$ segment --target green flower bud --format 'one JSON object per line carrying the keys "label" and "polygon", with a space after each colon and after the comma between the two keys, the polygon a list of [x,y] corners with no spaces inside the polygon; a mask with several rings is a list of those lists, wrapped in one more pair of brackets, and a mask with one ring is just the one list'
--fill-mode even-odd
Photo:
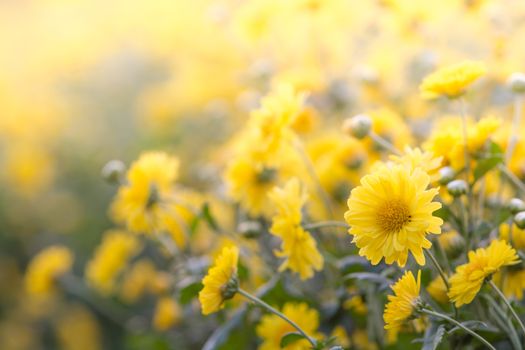
{"label": "green flower bud", "polygon": [[113,184],[117,184],[121,183],[124,176],[126,170],[126,166],[122,161],[118,160],[111,160],[105,164],[101,171],[101,175],[108,183]]}
{"label": "green flower bud", "polygon": [[442,168],[439,171],[440,177],[440,181],[439,179],[440,184],[446,185],[447,184],[453,180],[456,174],[452,167],[447,166]]}
{"label": "green flower bud", "polygon": [[514,223],[521,229],[525,229],[525,211],[524,211],[517,213],[514,217]]}
{"label": "green flower bud", "polygon": [[467,193],[468,187],[467,183],[463,180],[454,180],[450,182],[449,182],[447,186],[447,189],[450,194],[455,197],[458,197]]}
{"label": "green flower bud", "polygon": [[523,211],[525,211],[525,202],[520,199],[516,198],[512,198],[514,199],[511,199],[508,205],[508,207],[513,215]]}
{"label": "green flower bud", "polygon": [[510,88],[514,93],[519,94],[525,93],[525,74],[518,72],[512,74],[511,75],[508,79],[507,83]]}
{"label": "green flower bud", "polygon": [[355,116],[351,118],[347,118],[343,123],[343,132],[348,135],[352,136],[358,139],[362,139],[367,136],[368,136],[371,130],[372,125],[372,121],[370,117],[364,114],[360,114]]}

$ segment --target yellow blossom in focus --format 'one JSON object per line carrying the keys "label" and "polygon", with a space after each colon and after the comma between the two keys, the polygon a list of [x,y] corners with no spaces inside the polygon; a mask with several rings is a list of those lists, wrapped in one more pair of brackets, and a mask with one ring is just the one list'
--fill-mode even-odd
{"label": "yellow blossom in focus", "polygon": [[201,304],[202,312],[205,315],[219,311],[223,306],[224,301],[233,297],[238,287],[237,269],[239,250],[236,246],[222,248],[224,249],[215,261],[214,265],[209,269],[207,275],[202,279],[203,288],[199,293],[199,300]]}
{"label": "yellow blossom in focus", "polygon": [[404,166],[396,165],[391,167],[382,167],[377,171],[362,178],[361,185],[353,189],[348,200],[348,210],[345,214],[345,219],[350,226],[349,233],[354,236],[353,242],[359,249],[359,255],[364,256],[374,265],[378,264],[383,257],[388,265],[397,262],[399,266],[405,266],[410,250],[419,265],[424,265],[426,261],[422,250],[431,248],[431,243],[426,237],[427,233],[440,234],[443,221],[431,214],[441,207],[440,203],[432,201],[437,192],[435,188],[427,189],[431,178],[419,168],[409,172]]}
{"label": "yellow blossom in focus", "polygon": [[385,322],[385,329],[400,329],[406,321],[413,315],[416,307],[420,300],[419,296],[421,284],[421,272],[419,269],[417,277],[417,282],[411,271],[405,271],[405,273],[392,287],[394,295],[388,295],[388,303],[386,304],[383,317]]}
{"label": "yellow blossom in focus", "polygon": [[140,243],[136,237],[120,230],[109,230],[104,236],[101,243],[97,248],[92,258],[86,266],[85,277],[89,285],[101,293],[107,295],[113,292],[115,288],[115,281],[119,274],[124,268],[129,260],[137,253],[140,248]]}
{"label": "yellow blossom in focus", "polygon": [[420,87],[420,90],[424,98],[435,98],[440,96],[444,96],[450,98],[456,98],[464,94],[466,88],[476,80],[486,73],[486,68],[483,63],[471,61],[466,61],[464,62],[444,67],[431,74],[424,79]]}
{"label": "yellow blossom in focus", "polygon": [[161,297],[157,302],[154,315],[153,321],[153,325],[155,329],[159,331],[163,331],[167,330],[178,323],[181,319],[182,315],[181,312],[180,307],[175,300],[171,297]]}
{"label": "yellow blossom in focus", "polygon": [[287,182],[283,188],[276,187],[269,193],[269,197],[276,209],[277,213],[272,219],[272,225],[269,231],[274,235],[282,239],[281,250],[276,252],[277,256],[286,258],[280,268],[281,271],[287,268],[299,274],[301,279],[308,279],[312,277],[315,271],[319,271],[323,268],[324,261],[322,256],[319,252],[315,241],[310,234],[301,227],[301,223],[302,217],[301,210],[307,199],[307,195],[296,177]]}
{"label": "yellow blossom in focus", "polygon": [[73,263],[73,255],[68,248],[61,246],[51,246],[38,253],[30,262],[25,275],[25,286],[28,293],[35,296],[47,296],[53,293],[55,289],[56,279],[70,270]]}
{"label": "yellow blossom in focus", "polygon": [[[262,344],[257,348],[260,350],[276,350],[280,349],[293,350],[306,350],[311,348],[311,344],[305,338],[294,342],[283,348],[280,347],[281,338],[288,333],[296,332],[295,328],[281,318],[273,314],[269,314],[263,316],[256,328],[256,333],[263,340]],[[305,333],[317,339],[320,335],[317,331],[319,324],[319,315],[317,311],[308,307],[307,303],[295,303],[287,302],[283,307],[281,312],[287,317],[298,325]]]}
{"label": "yellow blossom in focus", "polygon": [[470,251],[468,255],[468,263],[458,266],[454,275],[449,279],[450,285],[450,289],[448,293],[449,298],[459,307],[465,304],[469,304],[478,293],[486,279],[490,277],[502,267],[518,264],[520,261],[516,252],[508,243],[502,240],[495,240],[486,248],[479,248],[474,251]]}
{"label": "yellow blossom in focus", "polygon": [[437,277],[433,279],[430,283],[427,288],[427,290],[431,297],[440,303],[445,304],[449,302],[449,299],[447,295],[447,288],[441,276],[437,276]]}

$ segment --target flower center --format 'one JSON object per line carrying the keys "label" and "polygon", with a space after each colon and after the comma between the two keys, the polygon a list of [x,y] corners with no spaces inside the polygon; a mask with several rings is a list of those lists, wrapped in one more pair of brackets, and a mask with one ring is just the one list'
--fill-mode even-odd
{"label": "flower center", "polygon": [[385,202],[378,210],[376,218],[380,227],[387,232],[397,232],[401,230],[406,223],[410,222],[411,218],[410,212],[407,204],[402,201],[398,199],[394,199]]}

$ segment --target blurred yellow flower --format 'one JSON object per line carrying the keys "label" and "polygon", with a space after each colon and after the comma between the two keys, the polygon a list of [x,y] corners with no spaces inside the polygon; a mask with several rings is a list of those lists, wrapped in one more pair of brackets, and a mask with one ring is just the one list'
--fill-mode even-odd
{"label": "blurred yellow flower", "polygon": [[[311,345],[305,338],[294,342],[283,348],[280,347],[281,338],[288,333],[296,332],[296,329],[286,321],[274,314],[269,314],[263,316],[256,328],[256,333],[263,341],[258,350],[276,350],[280,349],[293,350],[306,350],[311,348]],[[319,324],[319,315],[317,311],[308,307],[307,303],[296,303],[288,302],[283,305],[282,312],[285,316],[297,324],[305,333],[314,338],[318,338],[320,334],[317,331]]]}
{"label": "blurred yellow flower", "polygon": [[38,253],[30,262],[25,275],[25,286],[28,293],[35,296],[47,296],[53,293],[55,288],[56,279],[70,270],[73,263],[73,254],[68,248],[61,246],[51,246]]}
{"label": "blurred yellow flower", "polygon": [[239,250],[236,246],[230,246],[224,248],[212,267],[208,271],[207,275],[203,278],[202,282],[204,287],[199,293],[199,300],[201,304],[202,312],[205,315],[219,311],[223,306],[224,301],[232,298],[236,293],[238,286],[237,270]]}
{"label": "blurred yellow flower", "polygon": [[441,276],[436,276],[430,283],[427,287],[427,291],[433,299],[439,302],[440,303],[445,304],[449,302],[449,299],[447,293],[447,288]]}
{"label": "blurred yellow flower", "polygon": [[338,325],[332,330],[331,337],[332,337],[336,338],[334,342],[334,344],[341,346],[344,348],[349,348],[351,344],[351,342],[347,332],[343,326],[339,325]]}
{"label": "blurred yellow flower", "polygon": [[269,194],[270,199],[276,209],[277,213],[272,219],[272,225],[269,231],[274,235],[282,239],[281,251],[275,251],[275,255],[286,258],[279,269],[281,271],[287,268],[299,274],[301,279],[305,280],[311,278],[315,271],[319,271],[323,268],[324,260],[317,248],[317,244],[310,234],[301,227],[302,215],[301,210],[308,197],[297,178],[293,178],[286,183],[283,188],[275,187]]}
{"label": "blurred yellow flower", "polygon": [[486,73],[486,68],[484,64],[480,62],[468,61],[444,67],[431,74],[424,79],[420,87],[420,90],[424,98],[435,98],[440,96],[444,96],[452,99],[460,96],[464,94],[466,88],[477,79]]}
{"label": "blurred yellow flower", "polygon": [[74,304],[68,305],[66,309],[55,322],[55,330],[60,347],[60,349],[67,350],[93,350],[102,349],[102,343],[101,332],[95,316],[84,307],[79,304]]}
{"label": "blurred yellow flower", "polygon": [[427,173],[430,177],[430,182],[434,183],[439,180],[440,176],[439,171],[443,158],[442,156],[434,156],[432,152],[427,151],[423,151],[418,148],[411,148],[407,145],[402,156],[391,155],[390,158],[394,163],[399,164],[405,166],[408,170],[412,171],[413,169],[420,168]]}
{"label": "blurred yellow flower", "polygon": [[487,248],[479,248],[474,251],[470,251],[468,255],[468,263],[458,266],[454,275],[449,279],[450,285],[450,289],[448,293],[449,298],[459,307],[465,304],[469,304],[478,293],[486,279],[490,277],[499,270],[502,266],[517,265],[520,261],[516,252],[508,243],[502,240],[493,240]]}
{"label": "blurred yellow flower", "polygon": [[148,259],[141,259],[133,264],[133,265],[123,276],[120,288],[120,295],[123,300],[128,303],[136,302],[144,293],[148,291],[157,272],[153,263]]}
{"label": "blurred yellow flower", "polygon": [[427,190],[430,180],[429,176],[419,168],[409,172],[405,167],[398,165],[390,167],[383,166],[375,172],[362,178],[361,185],[353,189],[348,200],[348,210],[345,214],[345,219],[350,226],[349,233],[354,236],[353,242],[359,249],[359,255],[364,256],[374,265],[378,264],[383,257],[388,265],[397,262],[399,266],[405,266],[410,250],[419,265],[425,265],[423,250],[431,247],[431,242],[425,238],[427,233],[440,234],[443,220],[431,214],[442,206],[439,202],[431,202],[438,191],[434,188]]}
{"label": "blurred yellow flower", "polygon": [[385,329],[400,329],[406,321],[413,315],[416,307],[420,300],[419,296],[421,284],[421,272],[419,269],[417,277],[417,282],[411,271],[405,271],[405,273],[392,287],[394,295],[388,295],[388,303],[386,304],[383,317],[385,322]]}
{"label": "blurred yellow flower", "polygon": [[525,250],[525,230],[518,227],[513,222],[511,227],[508,223],[504,223],[499,226],[499,230],[500,238],[507,242],[513,247],[518,250]]}
{"label": "blurred yellow flower", "polygon": [[140,248],[140,241],[134,236],[129,234],[124,231],[116,230],[110,230],[105,233],[101,243],[97,248],[91,260],[86,264],[85,277],[89,285],[101,293],[107,295],[113,293],[115,288],[115,281],[119,274],[125,267],[128,261],[137,253]]}
{"label": "blurred yellow flower", "polygon": [[175,300],[171,297],[166,296],[159,299],[156,304],[154,316],[153,321],[153,325],[155,329],[159,331],[163,331],[167,330],[178,323],[181,319],[182,315],[181,312],[180,307]]}
{"label": "blurred yellow flower", "polygon": [[162,152],[149,152],[141,154],[137,161],[132,164],[127,174],[127,183],[121,186],[113,203],[111,208],[111,212],[116,221],[120,223],[125,223],[128,229],[133,232],[149,234],[153,233],[160,229],[160,216],[169,210],[165,207],[170,201],[170,196],[172,196],[173,184],[177,176],[179,164],[177,159]]}
{"label": "blurred yellow flower", "polygon": [[503,269],[497,272],[493,276],[493,280],[495,284],[499,287],[507,298],[512,298],[518,300],[522,300],[523,298],[525,287],[525,269],[520,265],[515,265],[508,268]]}

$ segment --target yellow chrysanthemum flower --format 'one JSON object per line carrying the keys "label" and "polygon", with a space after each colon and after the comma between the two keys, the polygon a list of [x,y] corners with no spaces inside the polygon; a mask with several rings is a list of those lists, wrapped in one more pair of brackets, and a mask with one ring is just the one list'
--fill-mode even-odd
{"label": "yellow chrysanthemum flower", "polygon": [[[259,337],[263,339],[263,343],[259,346],[258,350],[277,350],[281,349],[280,344],[282,337],[288,333],[296,332],[295,328],[281,318],[273,314],[263,315],[260,323],[256,326],[256,332]],[[289,303],[283,305],[282,313],[288,318],[294,322],[307,334],[315,338],[319,337],[317,330],[319,326],[319,315],[317,311],[308,307],[307,303]],[[300,339],[283,348],[287,350],[306,350],[311,348],[311,344],[305,339]]]}
{"label": "yellow chrysanthemum flower", "polygon": [[455,273],[450,279],[450,289],[448,293],[449,298],[459,307],[465,304],[469,304],[478,293],[486,279],[490,277],[502,267],[518,264],[520,261],[516,252],[508,243],[502,240],[495,240],[486,248],[479,248],[475,251],[470,251],[468,255],[469,260],[468,263],[458,266]]}
{"label": "yellow chrysanthemum flower", "polygon": [[407,167],[407,169],[412,170],[416,168],[420,168],[426,172],[430,177],[430,181],[433,183],[440,179],[439,169],[441,166],[443,158],[442,156],[434,156],[432,152],[427,151],[423,151],[418,148],[411,148],[407,146],[403,155],[401,156],[391,155],[390,158],[393,162]]}
{"label": "yellow chrysanthemum flower", "polygon": [[110,230],[104,236],[102,242],[97,248],[93,257],[86,266],[85,277],[89,285],[90,285],[101,293],[106,295],[112,293],[115,288],[115,281],[119,274],[124,268],[129,260],[137,253],[140,248],[140,243],[136,237],[120,230]]}
{"label": "yellow chrysanthemum flower", "polygon": [[173,183],[177,177],[179,164],[178,159],[162,152],[148,152],[141,155],[138,160],[133,163],[127,174],[127,183],[120,188],[111,208],[111,214],[118,223],[125,223],[128,229],[133,232],[149,234],[162,231],[175,232],[176,241],[179,245],[184,243],[184,239],[178,230],[184,219],[177,209],[172,200],[173,192]]}
{"label": "yellow chrysanthemum flower", "polygon": [[413,172],[400,165],[390,167],[382,167],[377,171],[362,178],[361,185],[353,189],[348,200],[348,210],[345,214],[345,219],[351,227],[349,233],[354,236],[353,241],[359,249],[359,255],[364,256],[376,266],[384,256],[387,265],[396,262],[401,266],[405,266],[410,250],[419,265],[425,265],[423,250],[431,247],[431,242],[425,238],[427,233],[440,234],[443,220],[431,214],[441,207],[441,203],[431,201],[438,192],[435,188],[427,189],[430,179],[428,175],[418,167]]}
{"label": "yellow chrysanthemum flower", "polygon": [[423,81],[420,87],[420,91],[425,98],[435,98],[441,96],[445,96],[449,98],[456,98],[464,94],[466,88],[477,79],[486,73],[486,68],[483,63],[470,61],[466,61],[461,63],[444,67],[426,77]]}
{"label": "yellow chrysanthemum flower", "polygon": [[449,302],[449,299],[447,293],[447,287],[444,282],[442,278],[438,275],[437,277],[433,279],[427,287],[427,291],[433,299],[439,302],[440,303],[445,304]]}
{"label": "yellow chrysanthemum flower", "polygon": [[70,270],[73,262],[73,255],[68,248],[61,246],[51,246],[38,253],[30,262],[25,275],[25,286],[28,293],[37,296],[46,296],[51,294],[55,289],[55,285],[56,279]]}
{"label": "yellow chrysanthemum flower", "polygon": [[417,277],[417,282],[411,271],[405,271],[405,274],[391,287],[395,295],[389,295],[388,298],[383,317],[385,322],[385,329],[400,329],[403,325],[414,313],[416,307],[420,300],[419,296],[421,284],[421,272],[419,269]]}
{"label": "yellow chrysanthemum flower", "polygon": [[280,267],[281,271],[287,268],[295,272],[299,273],[301,279],[307,279],[312,277],[315,271],[319,271],[323,268],[324,261],[322,256],[319,252],[315,241],[310,234],[301,227],[301,222],[302,218],[301,209],[308,197],[306,193],[302,188],[297,178],[293,178],[287,182],[283,188],[274,188],[269,194],[270,200],[277,209],[277,213],[272,219],[272,226],[269,231],[282,239],[281,250],[274,253],[278,256],[286,259]]}
{"label": "yellow chrysanthemum flower", "polygon": [[161,297],[157,302],[154,315],[153,321],[153,325],[156,330],[163,331],[167,330],[178,323],[181,319],[181,312],[180,307],[175,300],[171,297]]}
{"label": "yellow chrysanthemum flower", "polygon": [[237,270],[239,250],[236,246],[224,247],[222,252],[216,260],[213,266],[209,269],[208,273],[204,278],[202,282],[204,286],[199,293],[199,300],[201,304],[203,314],[207,315],[222,309],[224,301],[233,297],[237,291],[238,285]]}

